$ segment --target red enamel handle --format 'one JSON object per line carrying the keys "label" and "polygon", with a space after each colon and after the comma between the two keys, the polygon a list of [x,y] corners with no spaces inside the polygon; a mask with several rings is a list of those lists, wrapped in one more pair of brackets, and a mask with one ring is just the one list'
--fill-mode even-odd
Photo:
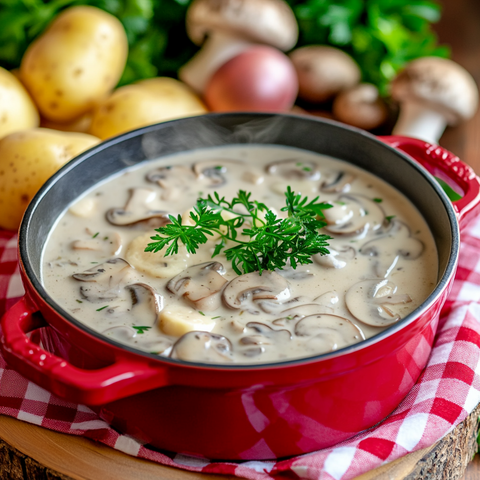
{"label": "red enamel handle", "polygon": [[103,404],[138,393],[167,385],[167,379],[166,370],[157,366],[150,366],[147,359],[136,361],[129,358],[119,358],[111,365],[95,370],[87,370],[76,367],[64,360],[44,350],[28,338],[25,334],[47,325],[40,315],[34,315],[35,309],[29,305],[24,297],[5,313],[1,321],[2,334],[1,343],[2,352],[7,363],[18,372],[47,390],[60,397],[70,401],[92,405],[98,405]]}
{"label": "red enamel handle", "polygon": [[459,223],[460,229],[462,229],[475,217],[480,213],[480,180],[471,167],[464,163],[454,154],[439,146],[417,139],[399,136],[384,136],[379,139],[392,146],[406,153],[428,170],[431,174],[440,178],[450,184],[458,193],[462,194],[462,198],[452,203]]}

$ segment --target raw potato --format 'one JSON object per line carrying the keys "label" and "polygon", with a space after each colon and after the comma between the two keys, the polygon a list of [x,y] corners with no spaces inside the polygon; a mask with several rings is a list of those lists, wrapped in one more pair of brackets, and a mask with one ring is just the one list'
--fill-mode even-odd
{"label": "raw potato", "polygon": [[175,276],[187,268],[188,268],[190,255],[186,252],[184,247],[179,249],[179,253],[165,257],[164,254],[167,247],[157,253],[145,252],[146,245],[153,242],[150,238],[157,233],[153,231],[144,234],[132,240],[127,249],[125,259],[135,268],[143,272],[156,278],[170,278]]}
{"label": "raw potato", "polygon": [[32,100],[24,87],[14,74],[0,67],[0,138],[16,131],[38,127],[39,123],[39,114]]}
{"label": "raw potato", "polygon": [[88,133],[91,124],[92,116],[92,112],[87,112],[81,116],[71,121],[67,122],[54,122],[47,119],[41,119],[40,123],[40,127],[67,132],[73,132]]}
{"label": "raw potato", "polygon": [[29,91],[38,107],[42,116],[52,121],[67,122],[75,119],[90,110],[106,95],[111,91],[118,82],[125,66],[128,50],[127,38],[123,27],[117,18],[97,8],[88,6],[80,6],[67,9],[52,22],[46,31],[31,44],[24,55],[20,68],[21,79]]}
{"label": "raw potato", "polygon": [[96,109],[93,118],[90,133],[102,139],[108,138],[133,129],[163,121],[206,113],[207,109],[201,101],[191,89],[180,81],[167,77],[157,77],[119,88]]}
{"label": "raw potato", "polygon": [[87,134],[58,132],[50,129],[37,128],[13,133],[0,140],[0,227],[13,230],[18,228],[24,211],[32,198],[46,180],[62,166],[78,154],[99,143],[99,139]]}
{"label": "raw potato", "polygon": [[210,317],[203,315],[196,310],[185,306],[172,306],[170,307],[166,307],[159,313],[159,324],[160,328],[165,334],[179,337],[191,331],[204,331],[208,332],[212,331],[215,326],[216,322]]}

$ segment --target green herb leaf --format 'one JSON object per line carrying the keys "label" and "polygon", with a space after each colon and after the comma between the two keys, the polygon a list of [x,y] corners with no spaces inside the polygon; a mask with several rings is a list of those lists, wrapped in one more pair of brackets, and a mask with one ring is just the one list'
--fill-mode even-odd
{"label": "green herb leaf", "polygon": [[[268,270],[282,269],[289,263],[294,269],[299,264],[312,264],[311,256],[318,253],[323,254],[328,253],[328,235],[320,234],[318,230],[326,225],[322,211],[332,207],[329,203],[319,202],[317,197],[310,201],[288,188],[285,194],[285,206],[281,210],[287,212],[287,219],[279,218],[262,203],[251,199],[251,193],[241,190],[230,202],[216,192],[205,199],[199,198],[190,216],[195,225],[182,225],[181,216],[175,217],[169,216],[171,223],[155,230],[159,233],[152,238],[153,242],[147,245],[145,252],[158,252],[166,247],[165,256],[178,253],[180,241],[189,253],[194,254],[200,245],[208,241],[207,235],[212,236],[216,234],[220,237],[214,249],[213,257],[223,252],[237,274]],[[234,217],[226,221],[221,215],[222,211],[233,213]],[[239,232],[249,240],[241,240],[237,237]],[[235,207],[240,205],[246,213],[240,213]]]}
{"label": "green herb leaf", "polygon": [[105,305],[107,306],[104,306],[96,310],[98,312],[103,310],[109,307],[109,305]]}
{"label": "green herb leaf", "polygon": [[132,328],[136,330],[138,334],[142,334],[146,331],[147,331],[153,327],[147,326],[132,326]]}

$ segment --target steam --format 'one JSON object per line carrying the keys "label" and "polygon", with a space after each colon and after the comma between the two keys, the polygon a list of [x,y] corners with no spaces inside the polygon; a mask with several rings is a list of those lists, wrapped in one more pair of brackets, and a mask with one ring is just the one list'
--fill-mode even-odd
{"label": "steam", "polygon": [[167,123],[161,128],[144,134],[141,141],[142,149],[146,159],[154,159],[169,154],[211,147],[235,144],[283,144],[281,140],[286,127],[289,119],[285,117],[273,115],[255,117],[251,115],[245,115],[245,122],[239,123],[242,119],[236,114],[222,116],[210,115],[179,120]]}

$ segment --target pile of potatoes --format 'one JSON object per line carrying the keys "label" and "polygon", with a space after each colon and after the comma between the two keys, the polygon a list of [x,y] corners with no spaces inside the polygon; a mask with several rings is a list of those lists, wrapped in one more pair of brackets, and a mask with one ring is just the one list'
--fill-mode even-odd
{"label": "pile of potatoes", "polygon": [[125,68],[128,50],[127,38],[123,27],[117,18],[95,7],[79,6],[66,9],[52,22],[46,31],[29,46],[17,71],[10,72],[0,67],[0,228],[14,230],[18,228],[24,211],[31,199],[49,177],[72,158],[105,139],[135,128],[157,122],[206,112],[205,106],[185,84],[171,78],[161,77],[146,80],[114,90]]}

